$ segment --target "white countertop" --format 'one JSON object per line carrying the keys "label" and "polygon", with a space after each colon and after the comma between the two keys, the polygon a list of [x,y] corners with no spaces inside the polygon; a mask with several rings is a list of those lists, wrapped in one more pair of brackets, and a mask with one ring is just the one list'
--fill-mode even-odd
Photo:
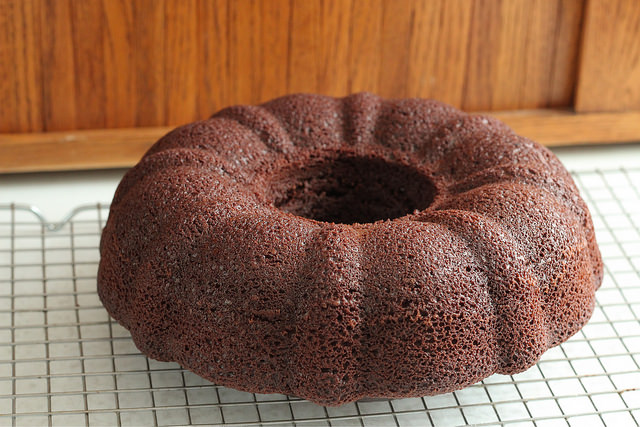
{"label": "white countertop", "polygon": [[[37,206],[50,221],[58,221],[73,207],[83,204],[102,202],[110,202],[120,180],[126,171],[125,169],[109,170],[16,174],[0,175],[0,204],[15,202]],[[640,143],[613,145],[557,148],[553,150],[569,170],[599,169],[640,166]]]}

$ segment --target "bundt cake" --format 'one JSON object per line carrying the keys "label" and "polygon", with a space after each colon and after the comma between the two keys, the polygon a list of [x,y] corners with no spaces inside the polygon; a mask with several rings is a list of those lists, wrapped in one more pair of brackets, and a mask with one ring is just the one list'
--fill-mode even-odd
{"label": "bundt cake", "polygon": [[490,117],[468,115],[437,101],[418,99],[385,100],[371,94],[362,93],[340,98],[304,94],[281,97],[259,106],[236,106],[224,109],[209,119],[179,127],[160,139],[124,177],[115,195],[101,241],[98,292],[108,312],[130,332],[139,349],[153,359],[176,362],[215,383],[251,392],[292,394],[325,405],[336,405],[366,397],[404,397],[429,395],[457,390],[495,373],[512,374],[532,366],[547,349],[566,340],[587,322],[594,308],[594,293],[601,283],[603,268],[590,214],[568,172],[551,152]]}

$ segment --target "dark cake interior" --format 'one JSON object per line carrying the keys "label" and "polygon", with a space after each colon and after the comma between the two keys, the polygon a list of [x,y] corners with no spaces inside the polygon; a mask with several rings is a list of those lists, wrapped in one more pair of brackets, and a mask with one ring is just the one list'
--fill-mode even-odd
{"label": "dark cake interior", "polygon": [[397,218],[428,207],[434,199],[435,187],[429,178],[413,167],[371,156],[367,157],[343,153],[337,153],[331,156],[311,159],[305,162],[289,165],[278,173],[271,184],[271,197],[275,206],[284,211],[300,216],[320,221],[345,224],[366,223]]}

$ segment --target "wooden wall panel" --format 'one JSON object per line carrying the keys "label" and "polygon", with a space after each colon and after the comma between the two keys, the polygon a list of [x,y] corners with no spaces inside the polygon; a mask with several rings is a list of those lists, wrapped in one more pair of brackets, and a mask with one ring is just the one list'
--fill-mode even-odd
{"label": "wooden wall panel", "polygon": [[135,100],[136,91],[135,76],[136,64],[133,55],[135,48],[130,41],[134,39],[133,15],[134,11],[131,1],[125,0],[111,0],[103,4],[104,10],[103,30],[104,70],[114,70],[114,72],[104,72],[104,115],[105,127],[132,127],[135,123],[136,107]]}
{"label": "wooden wall panel", "polygon": [[[347,76],[348,90],[355,92],[365,91],[378,86],[378,80],[383,66],[380,57],[380,47],[383,36],[381,27],[382,23],[384,0],[373,0],[366,2],[354,0],[351,17],[351,26],[349,30],[350,45],[347,66],[349,71]],[[361,49],[356,54],[352,51],[357,46]]]}
{"label": "wooden wall panel", "polygon": [[42,131],[44,124],[42,98],[43,83],[41,63],[42,51],[40,31],[40,18],[41,8],[30,0],[18,2],[0,2],[0,132],[15,131]]}
{"label": "wooden wall panel", "polygon": [[[549,106],[564,106],[567,102],[567,98],[575,96],[576,75],[578,68],[579,49],[584,15],[584,1],[580,0],[558,2],[555,19],[553,44],[555,47],[552,58],[551,69],[562,71],[550,73],[554,76],[547,81],[549,89],[547,101]],[[576,28],[581,29],[576,32]],[[570,61],[566,62],[568,57]]]}
{"label": "wooden wall panel", "polygon": [[[76,126],[83,128],[104,128],[106,124],[105,118],[106,96],[106,83],[105,78],[107,74],[114,75],[105,66],[104,33],[104,12],[102,0],[69,1],[71,42],[73,57],[70,76],[74,85],[75,93],[76,119]],[[62,44],[68,43],[67,39],[60,39],[55,42],[60,44],[59,49],[63,48]],[[57,105],[51,105],[51,109],[55,109]],[[59,25],[66,25],[62,20]],[[64,4],[57,1],[53,4]]]}
{"label": "wooden wall panel", "polygon": [[501,110],[569,106],[572,99],[577,57],[583,2],[579,0],[558,1],[532,0],[528,1],[504,1],[474,2],[470,25],[466,66],[467,72],[464,83],[465,91],[461,106],[468,110]]}
{"label": "wooden wall panel", "polygon": [[366,90],[390,97],[434,97],[471,111],[525,108],[564,107],[571,106],[583,3],[579,0],[175,0],[0,0],[0,95],[8,101],[0,106],[0,132],[46,131],[76,129],[173,125],[205,117],[220,108],[233,103],[256,103],[291,92],[303,91],[337,95]]}
{"label": "wooden wall panel", "polygon": [[471,52],[467,49],[473,6],[465,7],[464,2],[450,2],[430,3],[426,2],[418,5],[415,16],[427,16],[428,19],[417,21],[410,42],[411,47],[408,59],[408,72],[406,77],[399,77],[407,82],[406,93],[428,93],[431,97],[460,106],[470,95],[465,89],[465,76],[472,71],[467,69],[467,59]]}
{"label": "wooden wall panel", "polygon": [[229,31],[229,6],[226,1],[218,5],[212,2],[204,2],[198,13],[198,27],[200,31],[200,36],[198,40],[198,52],[200,56],[200,65],[198,69],[198,112],[200,117],[206,117],[210,112],[211,106],[223,100],[229,99],[230,87],[234,80],[228,78],[229,63],[227,60],[231,43],[231,35]]}
{"label": "wooden wall panel", "polygon": [[589,0],[585,15],[582,44],[582,48],[575,103],[576,112],[640,110],[640,2],[633,0]]}
{"label": "wooden wall panel", "polygon": [[196,0],[166,0],[165,7],[165,42],[164,68],[165,76],[164,82],[165,90],[165,122],[170,123],[182,123],[187,122],[198,116],[197,105],[198,84],[196,79],[199,65],[197,45],[198,32],[197,5]]}
{"label": "wooden wall panel", "polygon": [[[77,48],[74,44],[71,4],[69,0],[42,3],[41,19],[38,24],[41,28],[42,56],[42,83],[43,87],[41,103],[43,107],[43,126],[44,130],[83,128],[82,123],[77,122],[77,113],[76,80],[88,79],[92,77],[82,75],[77,72],[75,65]],[[84,35],[77,34],[76,39],[84,37]],[[81,100],[81,105],[91,100]]]}
{"label": "wooden wall panel", "polygon": [[[133,47],[131,52],[134,62],[133,74],[128,77],[134,79],[135,91],[133,116],[125,119],[132,122],[131,126],[150,126],[165,123],[166,88],[165,81],[165,29],[166,21],[164,0],[137,0],[133,2],[133,20],[130,25],[133,37],[131,43]],[[119,73],[122,70],[114,70]]]}

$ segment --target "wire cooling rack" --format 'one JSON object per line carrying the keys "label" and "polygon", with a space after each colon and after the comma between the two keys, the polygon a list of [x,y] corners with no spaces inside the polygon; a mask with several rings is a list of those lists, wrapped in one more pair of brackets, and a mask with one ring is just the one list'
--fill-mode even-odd
{"label": "wire cooling rack", "polygon": [[205,424],[330,426],[507,424],[534,425],[640,425],[640,169],[579,171],[573,174],[593,214],[596,231],[606,266],[603,286],[597,295],[597,307],[589,324],[564,344],[546,352],[539,363],[524,373],[511,376],[495,375],[463,390],[434,397],[394,400],[361,401],[330,409],[294,397],[245,393],[217,386],[173,364],[150,360],[137,351],[127,331],[110,319],[95,293],[99,237],[108,213],[106,204],[77,208],[59,224],[48,223],[38,211],[27,206],[10,205],[0,208],[0,425],[174,425]]}

